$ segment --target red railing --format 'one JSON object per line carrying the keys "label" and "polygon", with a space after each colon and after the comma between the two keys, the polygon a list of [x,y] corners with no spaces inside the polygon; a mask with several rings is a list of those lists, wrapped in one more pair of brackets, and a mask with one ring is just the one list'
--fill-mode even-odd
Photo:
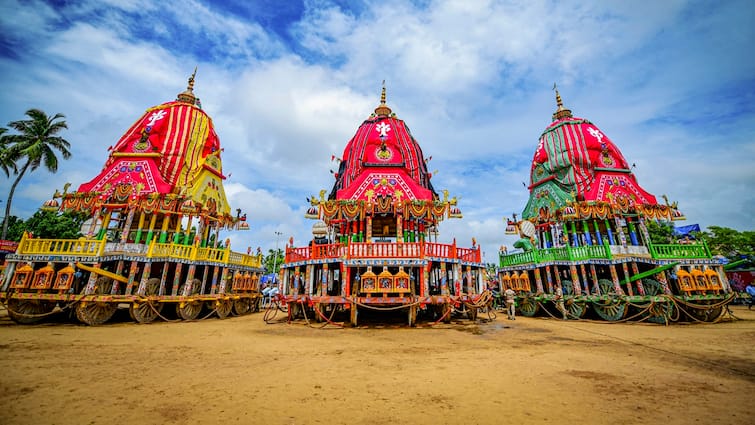
{"label": "red railing", "polygon": [[315,259],[331,259],[340,258],[344,259],[361,258],[422,258],[429,257],[451,259],[459,259],[470,262],[481,262],[481,253],[480,248],[459,248],[452,244],[444,244],[425,242],[407,242],[389,243],[381,242],[375,243],[353,242],[347,245],[339,244],[315,245],[304,247],[286,247],[285,262],[294,262]]}

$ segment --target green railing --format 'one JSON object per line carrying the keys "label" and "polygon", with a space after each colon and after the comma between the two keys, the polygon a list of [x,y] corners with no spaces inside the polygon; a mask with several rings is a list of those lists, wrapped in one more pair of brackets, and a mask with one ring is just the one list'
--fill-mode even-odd
{"label": "green railing", "polygon": [[703,240],[702,243],[682,244],[648,244],[648,249],[653,259],[682,259],[705,258],[713,258],[706,244]]}
{"label": "green railing", "polygon": [[567,246],[543,249],[537,249],[527,252],[506,255],[502,253],[499,258],[500,266],[503,267],[554,261],[575,261],[593,259],[612,259],[610,248],[607,244],[599,245],[572,247]]}

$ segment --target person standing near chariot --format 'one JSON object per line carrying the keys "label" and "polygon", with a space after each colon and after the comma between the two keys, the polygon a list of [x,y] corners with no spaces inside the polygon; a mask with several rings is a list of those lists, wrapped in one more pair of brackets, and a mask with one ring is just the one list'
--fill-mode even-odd
{"label": "person standing near chariot", "polygon": [[755,303],[755,285],[754,287],[752,283],[747,285],[745,289],[746,293],[750,296],[750,300],[748,302],[748,309],[752,308],[753,303]]}
{"label": "person standing near chariot", "polygon": [[567,321],[567,312],[564,303],[562,286],[560,284],[556,284],[554,292],[555,296],[554,301],[555,299],[557,309],[562,313],[562,319]]}
{"label": "person standing near chariot", "polygon": [[515,297],[516,293],[508,284],[505,291],[504,290],[504,295],[506,306],[508,316],[508,320],[515,320]]}

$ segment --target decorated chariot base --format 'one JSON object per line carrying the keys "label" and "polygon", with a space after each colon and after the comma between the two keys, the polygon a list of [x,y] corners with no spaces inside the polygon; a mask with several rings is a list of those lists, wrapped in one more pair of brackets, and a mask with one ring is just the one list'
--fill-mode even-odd
{"label": "decorated chariot base", "polygon": [[232,215],[224,191],[219,142],[211,120],[201,108],[193,92],[193,74],[187,90],[178,95],[178,99],[149,109],[121,138],[113,148],[101,173],[74,193],[58,193],[43,205],[45,209],[82,211],[92,216],[84,237],[77,240],[41,239],[23,235],[15,254],[8,255],[1,296],[12,319],[21,323],[32,323],[64,310],[88,325],[99,325],[111,319],[118,308],[128,308],[131,318],[143,324],[159,318],[193,320],[214,315],[223,318],[232,313],[246,314],[258,308],[261,297],[258,282],[262,273],[261,256],[231,252],[229,242],[220,243],[221,229],[240,230],[249,229],[244,216]]}
{"label": "decorated chariot base", "polygon": [[[523,251],[509,254],[504,246],[500,253],[499,278],[502,286],[509,285],[517,292],[518,309],[524,316],[545,315],[569,319],[590,318],[611,321],[631,320],[664,323],[679,321],[718,321],[734,297],[721,264],[713,258],[705,243],[652,244],[646,225],[651,220],[668,221],[685,219],[674,204],[659,204],[654,196],[640,187],[629,165],[615,145],[595,126],[587,120],[573,117],[556,91],[558,109],[553,115],[553,122],[543,133],[532,163],[529,200],[520,219],[508,220],[507,233],[521,235],[515,246]],[[562,287],[563,298],[558,297],[556,289]]]}
{"label": "decorated chariot base", "polygon": [[318,220],[313,227],[313,239],[304,247],[295,247],[292,240],[287,246],[281,272],[282,298],[288,306],[289,320],[333,321],[335,316],[343,316],[353,326],[358,326],[360,313],[380,317],[401,315],[411,327],[419,320],[450,322],[452,315],[459,313],[474,320],[480,307],[484,305],[485,271],[479,246],[460,248],[454,242],[450,244],[437,243],[438,225],[444,218],[462,218],[455,198],[449,199],[446,192],[442,200],[433,189],[421,149],[404,122],[396,117],[385,103],[385,88],[383,88],[381,103],[370,117],[364,121],[344,150],[333,189],[327,198],[323,189],[318,197],[312,196],[306,217]]}

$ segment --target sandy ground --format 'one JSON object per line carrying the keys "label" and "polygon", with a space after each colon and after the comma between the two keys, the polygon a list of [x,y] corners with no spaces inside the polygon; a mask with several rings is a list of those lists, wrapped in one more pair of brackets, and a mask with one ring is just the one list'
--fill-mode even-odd
{"label": "sandy ground", "polygon": [[733,312],[740,320],[716,324],[663,326],[642,324],[606,324],[523,318],[511,322],[500,316],[495,321],[413,328],[372,326],[355,329],[314,328],[299,324],[265,324],[260,313],[223,320],[152,324],[116,323],[99,327],[55,323],[21,327],[0,316],[0,424],[405,424],[502,424],[506,423],[655,424],[752,424],[755,387],[755,312],[735,305]]}

